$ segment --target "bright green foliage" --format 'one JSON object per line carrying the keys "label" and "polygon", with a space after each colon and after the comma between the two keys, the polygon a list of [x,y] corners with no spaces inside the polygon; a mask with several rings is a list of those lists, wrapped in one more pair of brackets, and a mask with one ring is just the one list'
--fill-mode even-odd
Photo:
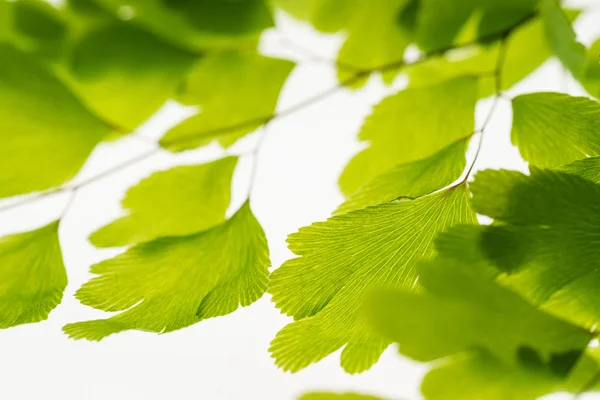
{"label": "bright green foliage", "polygon": [[239,305],[246,306],[261,298],[267,287],[268,281],[269,253],[264,232],[250,210],[249,203],[245,203],[233,217],[220,225],[191,236],[166,238],[138,245],[116,257],[93,266],[91,272],[98,275],[80,288],[76,296],[82,303],[105,311],[123,311],[107,319],[82,322],[66,325],[63,330],[71,337],[78,339],[100,340],[111,334],[131,329],[165,333],[189,326],[203,319],[229,314],[237,309]]}
{"label": "bright green foliage", "polygon": [[211,163],[189,166],[181,166],[155,173],[143,180],[137,185],[129,189],[122,202],[123,208],[128,209],[128,214],[93,233],[90,237],[91,242],[98,247],[123,246],[150,241],[159,237],[187,235],[207,229],[223,221],[230,202],[230,190],[233,171],[237,162],[237,157],[228,157]]}
{"label": "bright green foliage", "polygon": [[544,24],[544,29],[549,45],[555,54],[570,71],[575,77],[579,77],[583,71],[586,60],[586,49],[581,43],[577,42],[575,33],[567,17],[561,8],[559,0],[540,0],[540,8],[542,17]]}
{"label": "bright green foliage", "polygon": [[[405,48],[411,41],[398,22],[398,17],[410,0],[356,0],[352,1],[340,0],[275,0],[275,4],[298,18],[309,21],[319,30],[330,33],[341,31],[346,34],[346,38],[337,57],[338,67],[338,75],[341,82],[351,79],[358,71],[375,68],[402,60]],[[384,74],[384,78],[389,84],[399,71],[389,71]]]}
{"label": "bright green foliage", "polygon": [[420,361],[429,361],[481,348],[508,365],[516,365],[522,362],[523,353],[535,353],[540,360],[547,360],[551,357],[574,351],[582,351],[592,338],[590,333],[540,311],[515,293],[501,286],[480,270],[480,266],[475,264],[466,265],[456,260],[439,259],[421,264],[419,270],[419,282],[423,290],[418,293],[391,289],[376,291],[368,300],[369,318],[378,332],[398,343],[403,354]]}
{"label": "bright green foliage", "polygon": [[[183,1],[165,0],[94,0],[115,15],[131,15],[133,23],[175,45],[194,52],[210,49],[223,50],[229,48],[255,48],[258,36],[262,30],[273,26],[273,21],[264,0],[246,0],[229,4],[233,0],[221,0],[217,1],[207,0]],[[206,25],[209,20],[210,24]]]}
{"label": "bright green foliage", "polygon": [[51,311],[61,302],[64,290],[67,284],[67,279],[58,238],[58,222],[54,222],[37,230],[6,236],[0,239],[0,280],[2,284],[0,288],[0,328],[7,328],[22,324],[42,321],[46,319]]}
{"label": "bright green foliage", "polygon": [[600,253],[596,245],[598,234],[596,227],[600,224],[600,210],[597,205],[600,194],[600,185],[572,174],[546,170],[533,170],[530,178],[517,172],[503,171],[486,171],[478,174],[471,188],[473,195],[473,205],[478,212],[491,217],[503,224],[482,228],[479,243],[488,258],[500,269],[508,273],[501,280],[531,301],[554,313],[584,326],[591,326],[600,322],[600,296],[596,289],[600,280],[599,267]]}
{"label": "bright green foliage", "polygon": [[600,39],[590,46],[587,53],[587,58],[586,65],[584,69],[584,72],[580,78],[580,81],[589,94],[599,99],[600,95]]}
{"label": "bright green foliage", "polygon": [[341,394],[334,393],[318,392],[313,393],[309,393],[302,396],[297,400],[383,400],[380,398],[371,396],[352,393],[339,393]]}
{"label": "bright green foliage", "polygon": [[534,400],[546,394],[563,389],[563,380],[544,365],[522,365],[518,367],[510,366],[483,352],[454,356],[434,368],[424,377],[421,387],[421,391],[427,400],[526,400]]}
{"label": "bright green foliage", "polygon": [[469,139],[463,138],[429,157],[409,163],[398,165],[387,172],[374,178],[353,194],[347,197],[346,201],[337,208],[335,214],[342,214],[346,212],[392,201],[401,197],[415,198],[435,191],[449,185],[459,178],[465,168],[466,162],[465,154]]}
{"label": "bright green foliage", "polygon": [[69,81],[90,107],[117,127],[132,130],[149,117],[169,98],[173,96],[175,91],[187,70],[191,67],[195,57],[168,44],[148,33],[129,24],[114,21],[102,24],[98,27],[87,32],[74,43],[68,62]]}
{"label": "bright green foliage", "polygon": [[274,112],[281,88],[293,68],[294,64],[286,60],[270,58],[254,53],[235,53],[231,52],[211,55],[201,59],[187,78],[179,100],[186,104],[201,106],[201,112],[184,121],[169,131],[161,140],[161,145],[169,150],[178,151],[199,147],[217,139],[225,146],[233,144],[236,140],[270,120]]}
{"label": "bright green foliage", "polygon": [[374,108],[372,114],[366,119],[358,138],[363,141],[369,141],[370,146],[352,159],[346,167],[340,178],[340,186],[345,195],[351,195],[372,179],[390,170],[398,165],[416,161],[432,155],[457,140],[471,135],[474,130],[474,110],[476,101],[477,83],[474,78],[458,78],[429,87],[420,89],[408,89],[386,98]]}
{"label": "bright green foliage", "polygon": [[559,170],[565,172],[574,174],[584,178],[600,185],[600,157],[588,157],[560,167]]}
{"label": "bright green foliage", "polygon": [[542,167],[553,167],[568,163],[587,156],[600,154],[600,103],[583,97],[573,97],[565,94],[555,93],[533,93],[515,97],[512,102],[513,112],[512,143],[517,145],[523,158],[534,165]]}
{"label": "bright green foliage", "polygon": [[9,45],[0,44],[0,141],[0,198],[35,191],[47,189],[57,186],[72,178],[79,170],[92,150],[110,131],[109,127],[86,109],[72,93],[64,87],[52,73],[37,64],[33,58],[18,51]]}
{"label": "bright green foliage", "polygon": [[387,341],[372,333],[359,312],[364,293],[373,287],[381,286],[413,288],[417,278],[415,266],[419,260],[432,257],[434,253],[432,241],[436,234],[455,224],[476,222],[475,216],[468,205],[468,196],[464,186],[459,186],[415,200],[403,200],[351,212],[304,228],[288,238],[290,249],[299,256],[286,262],[272,274],[269,290],[277,307],[297,320],[281,330],[273,341],[270,350],[278,365],[286,370],[297,371],[343,347],[341,365],[347,372],[360,372],[370,367],[388,345]]}
{"label": "bright green foliage", "polygon": [[532,15],[535,11],[537,0],[457,0],[453,1],[437,0],[420,0],[420,6],[418,11],[416,35],[417,43],[424,51],[433,51],[448,47],[454,42],[464,26],[470,18],[475,18],[479,21],[478,30],[476,37],[486,38],[492,35],[501,33]]}

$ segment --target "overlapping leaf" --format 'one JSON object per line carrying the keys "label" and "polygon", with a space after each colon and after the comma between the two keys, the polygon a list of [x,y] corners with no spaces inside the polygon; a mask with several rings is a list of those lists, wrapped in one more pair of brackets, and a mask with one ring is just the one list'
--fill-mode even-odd
{"label": "overlapping leaf", "polygon": [[189,326],[203,319],[224,315],[235,311],[240,305],[247,306],[261,297],[266,289],[268,281],[268,268],[270,264],[267,245],[263,230],[251,212],[249,203],[245,203],[236,214],[222,224],[194,235],[159,239],[133,247],[117,257],[92,266],[91,272],[98,275],[80,288],[76,296],[82,303],[105,311],[122,311],[110,318],[67,324],[63,329],[70,337],[80,339],[99,340],[111,334],[131,329],[165,333]]}
{"label": "overlapping leaf", "polygon": [[67,284],[67,279],[58,238],[58,222],[54,222],[46,226],[33,231],[10,235],[0,238],[0,279],[2,283],[0,287],[0,328],[6,328],[22,324],[42,321],[46,319],[51,311],[61,302],[64,290]]}
{"label": "overlapping leaf", "polygon": [[385,99],[373,109],[373,113],[367,118],[359,134],[359,140],[369,141],[370,146],[352,159],[346,167],[340,178],[340,186],[345,195],[351,195],[372,179],[390,170],[398,165],[422,159],[432,155],[452,143],[473,133],[474,129],[474,112],[476,100],[477,84],[476,79],[463,77],[454,79],[426,88],[404,90]]}
{"label": "overlapping leaf", "polygon": [[50,72],[38,64],[34,58],[24,54],[7,44],[0,44],[0,129],[0,197],[4,197],[52,188],[59,185],[72,178],[79,170],[93,149],[112,130],[109,126],[86,109],[76,97]]}
{"label": "overlapping leaf", "polygon": [[545,33],[550,47],[554,53],[576,78],[582,74],[586,61],[586,50],[584,46],[576,40],[576,35],[567,17],[561,8],[559,0],[540,0],[540,10],[544,26]]}
{"label": "overlapping leaf", "polygon": [[581,83],[589,94],[600,100],[600,61],[599,57],[600,51],[600,40],[598,40],[589,47],[587,54],[587,59],[583,74],[579,79]]}
{"label": "overlapping leaf", "polygon": [[554,167],[574,161],[590,155],[600,155],[600,149],[600,103],[583,97],[573,97],[565,94],[555,93],[533,93],[519,96],[513,99],[513,124],[511,136],[513,143],[519,147],[520,152],[524,159],[537,166],[544,167]]}
{"label": "overlapping leaf", "polygon": [[535,304],[564,318],[589,327],[600,322],[600,297],[596,288],[600,279],[598,261],[600,257],[596,244],[598,233],[596,228],[600,222],[600,210],[597,205],[600,194],[600,186],[591,181],[570,173],[546,170],[533,170],[530,177],[517,172],[503,171],[486,171],[478,174],[472,186],[474,207],[478,212],[491,217],[501,224],[475,229],[474,237],[481,249],[481,254],[505,273],[499,279]]}
{"label": "overlapping leaf", "polygon": [[286,60],[270,58],[254,53],[232,53],[215,54],[201,59],[190,74],[180,95],[180,101],[189,105],[201,105],[201,111],[167,132],[161,140],[161,145],[169,150],[178,151],[189,149],[204,145],[217,138],[225,146],[230,145],[240,138],[268,121],[274,113],[279,93],[294,65]]}
{"label": "overlapping leaf", "polygon": [[93,233],[90,237],[92,243],[100,247],[121,246],[151,241],[159,237],[187,235],[207,229],[223,221],[230,202],[230,191],[232,175],[237,161],[236,157],[228,157],[208,164],[176,167],[168,170],[154,173],[136,186],[130,188],[122,202],[124,208],[128,210],[128,214]]}
{"label": "overlapping leaf", "polygon": [[374,178],[348,197],[344,203],[339,206],[335,213],[340,214],[350,211],[388,202],[402,197],[415,198],[435,191],[451,184],[461,176],[466,164],[465,154],[468,143],[468,138],[463,138],[432,155],[426,158],[412,162],[398,165],[387,172]]}
{"label": "overlapping leaf", "polygon": [[369,368],[388,345],[387,341],[374,334],[367,326],[359,311],[364,294],[372,287],[382,286],[412,288],[416,282],[415,266],[418,260],[430,258],[434,253],[432,241],[436,234],[455,224],[475,222],[475,216],[469,207],[465,187],[461,185],[441,192],[414,200],[403,200],[347,213],[302,229],[288,238],[290,249],[299,256],[286,262],[271,275],[270,292],[277,307],[297,320],[281,330],[273,341],[270,350],[278,365],[287,370],[297,371],[343,347],[340,364],[349,372],[358,372]]}

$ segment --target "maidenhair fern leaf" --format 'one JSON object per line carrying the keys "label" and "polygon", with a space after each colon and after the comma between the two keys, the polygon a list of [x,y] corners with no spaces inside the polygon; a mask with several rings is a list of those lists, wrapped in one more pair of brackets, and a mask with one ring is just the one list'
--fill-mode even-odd
{"label": "maidenhair fern leaf", "polygon": [[249,203],[245,203],[229,220],[210,229],[191,236],[164,238],[132,247],[122,254],[93,266],[90,272],[99,275],[80,287],[76,296],[82,303],[105,311],[121,311],[121,313],[106,319],[81,322],[65,325],[64,330],[70,337],[78,339],[100,340],[110,334],[133,329],[164,333],[189,326],[203,319],[224,315],[235,311],[240,305],[247,306],[261,297],[267,288],[268,280],[269,254],[264,232],[252,213]]}
{"label": "maidenhair fern leaf", "polygon": [[180,99],[184,104],[201,106],[201,112],[168,131],[161,140],[161,146],[173,151],[180,151],[201,146],[217,139],[225,146],[229,146],[241,137],[267,122],[274,112],[281,88],[295,65],[287,60],[270,58],[254,53],[218,53],[201,59],[189,75],[180,94]]}
{"label": "maidenhair fern leaf", "polygon": [[54,222],[46,226],[33,231],[15,234],[0,238],[0,305],[0,328],[6,328],[22,324],[42,321],[46,319],[51,311],[60,303],[67,283],[67,277],[63,262],[58,236],[58,222]]}
{"label": "maidenhair fern leaf", "polygon": [[389,343],[372,332],[358,311],[366,291],[378,286],[413,288],[417,280],[415,265],[419,260],[432,257],[434,253],[432,242],[436,234],[455,224],[475,222],[475,215],[469,207],[466,189],[461,185],[450,189],[414,200],[403,200],[347,213],[302,229],[288,238],[290,248],[298,257],[287,261],[271,275],[270,291],[277,307],[297,320],[281,330],[273,341],[270,350],[278,365],[286,370],[297,371],[343,347],[341,363],[347,372],[361,372],[373,365]]}
{"label": "maidenhair fern leaf", "polygon": [[33,57],[24,54],[7,44],[0,44],[0,145],[0,198],[47,189],[60,185],[74,177],[96,145],[111,132],[111,128],[85,108],[81,103],[51,72],[39,65]]}
{"label": "maidenhair fern leaf", "polygon": [[91,242],[99,247],[123,246],[150,241],[159,237],[189,235],[209,228],[223,221],[230,202],[230,190],[233,171],[237,162],[237,157],[228,157],[206,164],[174,167],[168,170],[154,173],[129,190],[122,202],[123,207],[128,210],[128,214],[93,233],[90,237]]}
{"label": "maidenhair fern leaf", "polygon": [[340,186],[345,195],[351,195],[372,179],[401,164],[419,160],[432,155],[457,140],[474,132],[474,113],[477,94],[477,81],[472,78],[461,77],[428,87],[417,89],[408,89],[386,98],[374,108],[372,114],[366,119],[359,135],[360,140],[369,142],[370,146],[354,157],[346,167],[340,178]]}
{"label": "maidenhair fern leaf", "polygon": [[589,155],[600,155],[600,125],[598,121],[600,117],[600,103],[585,97],[575,97],[559,93],[540,92],[518,96],[512,100],[513,114],[512,141],[518,147],[523,158],[536,166],[543,167],[556,167],[585,157]]}

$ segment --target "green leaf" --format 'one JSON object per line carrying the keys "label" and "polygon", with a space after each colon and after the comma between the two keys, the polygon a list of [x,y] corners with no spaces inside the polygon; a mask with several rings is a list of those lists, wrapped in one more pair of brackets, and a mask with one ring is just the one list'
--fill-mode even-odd
{"label": "green leaf", "polygon": [[374,108],[372,113],[365,121],[358,136],[361,141],[369,141],[370,146],[354,157],[346,167],[340,178],[340,187],[345,195],[351,195],[376,176],[383,174],[400,164],[416,161],[432,155],[455,141],[471,134],[474,130],[474,113],[476,101],[477,83],[476,79],[463,77],[444,82],[431,87],[404,90],[386,98]]}
{"label": "green leaf", "polygon": [[573,97],[565,94],[541,92],[522,95],[514,98],[512,102],[513,111],[512,142],[518,147],[523,158],[532,164],[541,167],[555,167],[591,155],[600,155],[600,103],[584,97]]}
{"label": "green leaf", "polygon": [[430,361],[472,350],[482,349],[510,366],[522,363],[525,356],[546,362],[551,358],[574,352],[582,352],[592,337],[589,332],[540,311],[518,295],[494,281],[475,264],[465,264],[457,260],[439,258],[419,266],[419,282],[423,290],[417,293],[395,289],[376,290],[368,299],[366,307],[371,322],[376,330],[389,339],[398,343],[402,354],[419,361]]}
{"label": "green leaf", "polygon": [[298,400],[382,400],[381,398],[372,396],[352,393],[338,393],[316,392],[314,393],[309,393],[301,396]]}
{"label": "green leaf", "polygon": [[182,78],[192,65],[195,57],[164,42],[150,34],[131,25],[119,22],[109,22],[87,32],[74,43],[68,64],[67,80],[93,110],[119,128],[133,130],[159,109],[168,98],[172,97]]}
{"label": "green leaf", "polygon": [[180,96],[180,101],[188,105],[201,105],[201,112],[168,131],[161,140],[161,145],[172,151],[181,151],[205,145],[217,138],[223,146],[229,146],[237,140],[267,122],[273,115],[281,89],[295,65],[287,60],[270,58],[254,53],[230,53],[216,54],[202,58],[189,75]]}
{"label": "green leaf", "polygon": [[568,173],[574,174],[598,184],[600,184],[600,157],[590,157],[575,161],[572,163],[559,167],[558,170]]}
{"label": "green leaf", "polygon": [[587,59],[585,68],[583,73],[579,80],[588,93],[598,99],[600,99],[600,40],[596,40],[590,47],[587,53]]}
{"label": "green leaf", "polygon": [[451,46],[469,19],[473,17],[479,18],[478,34],[476,37],[487,37],[493,34],[503,32],[522,21],[534,12],[537,0],[456,0],[451,2],[443,0],[420,0],[417,20],[416,43],[425,51],[434,51]]}
{"label": "green leaf", "polygon": [[586,62],[586,50],[584,46],[576,40],[576,35],[569,20],[561,8],[559,0],[540,0],[540,10],[548,43],[550,47],[566,68],[568,68],[575,77],[579,77],[582,73]]}
{"label": "green leaf", "polygon": [[[209,0],[195,0],[173,7],[172,1],[158,0],[96,0],[97,3],[116,16],[122,15],[124,11],[131,15],[131,22],[141,28],[156,35],[169,43],[195,53],[205,50],[248,49],[255,49],[261,31],[274,25],[271,17],[266,15],[264,1],[251,0],[242,2],[247,4],[227,4],[230,0],[213,1]],[[233,6],[237,12],[231,12]],[[205,26],[207,20],[212,23]]]}
{"label": "green leaf", "polygon": [[385,203],[402,197],[415,198],[428,194],[451,184],[460,177],[466,165],[465,151],[466,152],[469,138],[462,138],[429,157],[409,163],[398,165],[387,172],[374,178],[363,186],[355,193],[347,197],[346,201],[339,206],[334,214],[340,214],[374,205]]}
{"label": "green leaf", "polygon": [[283,328],[272,342],[270,350],[278,365],[286,370],[297,371],[321,359],[342,347],[341,364],[347,372],[361,372],[373,365],[389,343],[371,331],[359,312],[365,291],[378,286],[413,288],[416,282],[415,266],[418,260],[431,258],[434,253],[432,241],[436,234],[455,224],[476,222],[475,215],[469,207],[466,188],[462,185],[415,200],[401,200],[340,215],[302,229],[288,238],[290,248],[298,257],[287,261],[271,275],[270,292],[277,307],[285,313],[294,317],[296,321]]}
{"label": "green leaf", "polygon": [[122,311],[111,318],[67,324],[63,329],[70,337],[77,339],[99,340],[111,334],[132,329],[163,333],[169,332],[189,326],[203,319],[229,314],[236,310],[239,305],[246,306],[259,299],[266,290],[268,282],[268,268],[270,264],[267,243],[263,230],[251,212],[249,203],[245,203],[232,218],[215,227],[191,236],[166,238],[138,245],[116,257],[93,266],[90,272],[99,275],[83,285],[75,295],[82,303],[105,311]]}
{"label": "green leaf", "polygon": [[[422,63],[407,67],[403,70],[408,76],[411,87],[418,87],[433,84],[462,75],[481,75],[479,87],[479,97],[483,98],[495,94],[495,78],[493,74],[496,66],[500,44],[473,47],[456,51],[441,56],[433,57]],[[517,29],[507,38],[505,59],[502,71],[502,89],[507,90],[534,71],[552,56],[552,52],[547,43],[541,18],[536,18]],[[575,20],[578,13],[570,10],[567,14],[570,20]]]}
{"label": "green leaf", "polygon": [[89,112],[73,94],[52,74],[36,62],[34,58],[21,53],[9,45],[0,43],[0,84],[2,88],[0,95],[0,198],[47,189],[60,185],[73,177],[81,167],[92,150],[111,130],[105,123]]}
{"label": "green leaf", "polygon": [[522,366],[516,367],[508,365],[489,355],[482,352],[474,354],[455,356],[436,366],[424,377],[421,387],[422,393],[427,400],[524,400],[535,400],[546,394],[563,389],[561,379],[547,370]]}
{"label": "green leaf", "polygon": [[479,244],[487,258],[505,273],[500,279],[533,303],[563,318],[588,327],[596,325],[600,320],[600,295],[597,290],[600,279],[600,251],[597,246],[598,234],[596,227],[600,225],[600,211],[597,204],[600,194],[600,185],[572,174],[556,171],[536,169],[528,176],[513,171],[486,171],[478,173],[471,187],[473,197],[472,204],[478,212],[494,219],[500,224],[481,228]]}
{"label": "green leaf", "polygon": [[129,211],[126,215],[93,233],[90,237],[90,242],[99,247],[123,246],[140,243],[167,236],[184,236],[207,229],[223,221],[230,202],[230,191],[232,175],[237,162],[237,157],[228,157],[206,164],[177,167],[164,171],[154,173],[129,190],[122,202],[123,208]]}
{"label": "green leaf", "polygon": [[67,284],[67,277],[58,238],[58,222],[54,222],[46,226],[33,231],[15,234],[0,238],[0,280],[2,284],[0,288],[0,328],[6,328],[22,324],[37,322],[47,319],[50,312],[61,302],[64,290]]}
{"label": "green leaf", "polygon": [[197,0],[193,1],[185,0],[161,0],[166,6],[176,11],[186,18],[193,26],[199,30],[227,36],[233,36],[251,34],[256,34],[267,28],[274,26],[274,22],[269,8],[265,0],[222,0],[218,1],[210,0]]}

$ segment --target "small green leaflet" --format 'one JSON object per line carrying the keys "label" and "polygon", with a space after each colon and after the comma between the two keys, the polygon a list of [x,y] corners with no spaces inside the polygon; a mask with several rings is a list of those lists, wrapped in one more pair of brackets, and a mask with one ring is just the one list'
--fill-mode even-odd
{"label": "small green leaflet", "polygon": [[501,270],[506,272],[499,279],[529,300],[554,314],[587,327],[595,326],[600,320],[600,295],[596,289],[600,281],[599,265],[600,251],[596,245],[600,220],[598,201],[600,197],[600,185],[570,173],[536,169],[528,176],[512,171],[486,171],[478,173],[471,187],[473,195],[472,203],[477,212],[493,218],[500,224],[480,228],[478,242],[483,254]]}
{"label": "small green leaflet", "polygon": [[37,64],[34,58],[24,54],[9,45],[0,43],[0,99],[0,198],[10,196],[48,189],[62,184],[75,176],[93,149],[112,130],[109,126],[87,110],[75,96],[50,72]]}
{"label": "small green leaflet", "polygon": [[574,174],[598,184],[600,184],[600,157],[590,157],[575,161],[572,163],[559,167],[558,170],[569,173]]}
{"label": "small green leaflet", "polygon": [[518,96],[512,100],[513,114],[513,123],[511,136],[513,144],[519,147],[522,157],[533,165],[541,167],[555,167],[592,155],[600,155],[600,103],[584,97],[574,97],[560,93],[540,92]]}
{"label": "small green leaflet", "polygon": [[465,264],[456,260],[439,258],[419,266],[419,282],[422,289],[419,293],[404,290],[390,289],[376,291],[368,298],[367,305],[369,318],[375,329],[389,339],[399,343],[401,353],[418,361],[431,361],[471,350],[482,349],[508,365],[519,365],[522,352],[534,352],[542,361],[573,351],[582,352],[592,338],[590,333],[540,311],[512,291],[499,285],[486,274],[478,270],[482,267],[475,264]]}
{"label": "small green leaflet", "polygon": [[339,183],[344,194],[348,196],[353,194],[365,184],[377,176],[387,172],[398,165],[416,161],[430,156],[459,139],[469,136],[474,130],[474,115],[477,93],[477,82],[474,78],[461,77],[425,88],[403,90],[385,99],[374,108],[372,113],[365,121],[358,136],[361,141],[369,141],[370,146],[355,156],[346,167],[341,176]]}
{"label": "small green leaflet", "polygon": [[122,129],[132,130],[149,117],[169,98],[173,96],[184,75],[192,65],[195,57],[168,44],[148,33],[129,24],[118,22],[107,22],[83,34],[73,45],[68,64],[67,80],[90,107],[116,126]]}
{"label": "small green leaflet", "polygon": [[402,200],[347,213],[302,229],[288,238],[289,247],[298,257],[287,261],[271,275],[270,292],[277,307],[285,313],[294,317],[296,321],[283,328],[272,342],[270,350],[278,365],[286,370],[297,371],[321,359],[342,347],[341,364],[345,370],[352,373],[366,370],[376,362],[389,343],[370,331],[359,311],[365,291],[377,286],[413,288],[417,279],[415,267],[418,260],[432,257],[434,253],[432,242],[435,235],[453,225],[463,223],[476,223],[475,215],[468,205],[468,195],[465,187],[461,185],[414,200]]}
{"label": "small green leaflet", "polygon": [[434,51],[445,48],[453,44],[464,26],[472,18],[478,18],[478,33],[476,37],[486,37],[493,34],[504,32],[534,13],[537,0],[456,0],[452,1],[440,0],[420,0],[417,17],[416,42],[423,51]]}
{"label": "small green leaflet", "polygon": [[174,167],[168,170],[154,173],[129,190],[122,202],[123,207],[128,210],[128,214],[93,233],[89,240],[98,247],[122,246],[146,242],[160,237],[189,235],[209,228],[223,221],[230,202],[230,189],[233,172],[237,162],[237,157],[228,157],[206,164]]}
{"label": "small green leaflet", "polygon": [[290,61],[266,57],[255,53],[230,53],[217,53],[200,59],[187,78],[179,98],[184,104],[201,106],[201,113],[191,117],[167,132],[161,140],[161,145],[172,151],[180,151],[199,147],[218,139],[224,147],[233,144],[236,140],[269,121],[274,112],[281,89],[295,65]]}
{"label": "small green leaflet", "polygon": [[588,93],[598,99],[600,99],[600,40],[597,40],[588,48],[586,65],[583,73],[579,80]]}
{"label": "small green leaflet", "polygon": [[468,138],[462,138],[429,157],[409,163],[398,165],[387,172],[374,178],[353,194],[347,197],[346,201],[338,207],[334,214],[342,214],[346,212],[392,201],[401,197],[416,198],[435,191],[451,184],[461,176],[466,164],[465,154],[468,143]]}
{"label": "small green leaflet", "polygon": [[[225,6],[222,1],[202,0],[176,4],[173,0],[95,0],[107,10],[117,17],[125,8],[131,14],[133,23],[161,38],[165,41],[190,52],[200,53],[204,50],[212,50],[243,49],[250,50],[255,48],[262,30],[273,26],[273,20],[271,16],[266,14],[264,1],[250,0],[244,0],[248,5],[235,4],[237,12],[231,12],[231,5]],[[203,15],[190,15],[184,10],[189,7],[195,9]],[[212,21],[211,25],[203,27],[198,24],[203,21]]]}
{"label": "small green leaflet", "polygon": [[586,61],[586,50],[584,46],[576,40],[576,35],[567,17],[561,8],[559,0],[540,0],[540,11],[544,25],[544,30],[550,47],[566,68],[577,78],[582,74]]}
{"label": "small green leaflet", "polygon": [[164,238],[132,247],[121,255],[92,266],[91,272],[97,275],[78,290],[76,296],[83,304],[106,311],[122,311],[107,319],[80,322],[66,325],[63,329],[71,337],[77,339],[99,340],[111,334],[132,329],[163,333],[169,332],[189,326],[203,319],[229,314],[237,309],[239,305],[246,306],[259,299],[266,290],[268,282],[269,253],[264,232],[252,213],[248,201],[228,220],[208,230],[189,236]]}
{"label": "small green leaflet", "polygon": [[[452,52],[443,56],[434,57],[422,63],[407,67],[404,71],[408,76],[411,87],[419,87],[433,84],[462,75],[481,75],[479,82],[479,97],[486,97],[495,93],[495,79],[493,75],[496,65],[500,46],[496,44],[488,44]],[[507,38],[505,59],[502,71],[502,90],[508,89],[529,75],[551,57],[552,53],[547,43],[541,19],[535,18],[517,29]],[[577,17],[577,12],[568,12],[568,17],[573,20]]]}
{"label": "small green leaflet", "polygon": [[[405,49],[411,41],[398,22],[398,16],[407,5],[408,0],[359,0],[355,1],[339,0],[275,0],[275,4],[285,11],[300,19],[309,21],[317,29],[323,32],[330,33],[341,31],[347,36],[337,57],[338,67],[338,76],[341,83],[351,79],[361,70],[375,68],[402,60]],[[399,71],[390,71],[383,74],[385,81],[390,83]],[[358,86],[365,81],[361,80],[352,86]]]}
{"label": "small green leaflet", "polygon": [[46,226],[33,231],[15,234],[0,238],[0,280],[2,284],[0,288],[0,328],[7,328],[21,324],[38,322],[46,319],[51,311],[61,302],[64,290],[67,284],[67,277],[63,262],[58,236],[58,222],[54,222]]}
{"label": "small green leaflet", "polygon": [[313,393],[309,393],[302,396],[297,400],[383,400],[377,397],[366,395],[351,393],[338,393],[317,392]]}

